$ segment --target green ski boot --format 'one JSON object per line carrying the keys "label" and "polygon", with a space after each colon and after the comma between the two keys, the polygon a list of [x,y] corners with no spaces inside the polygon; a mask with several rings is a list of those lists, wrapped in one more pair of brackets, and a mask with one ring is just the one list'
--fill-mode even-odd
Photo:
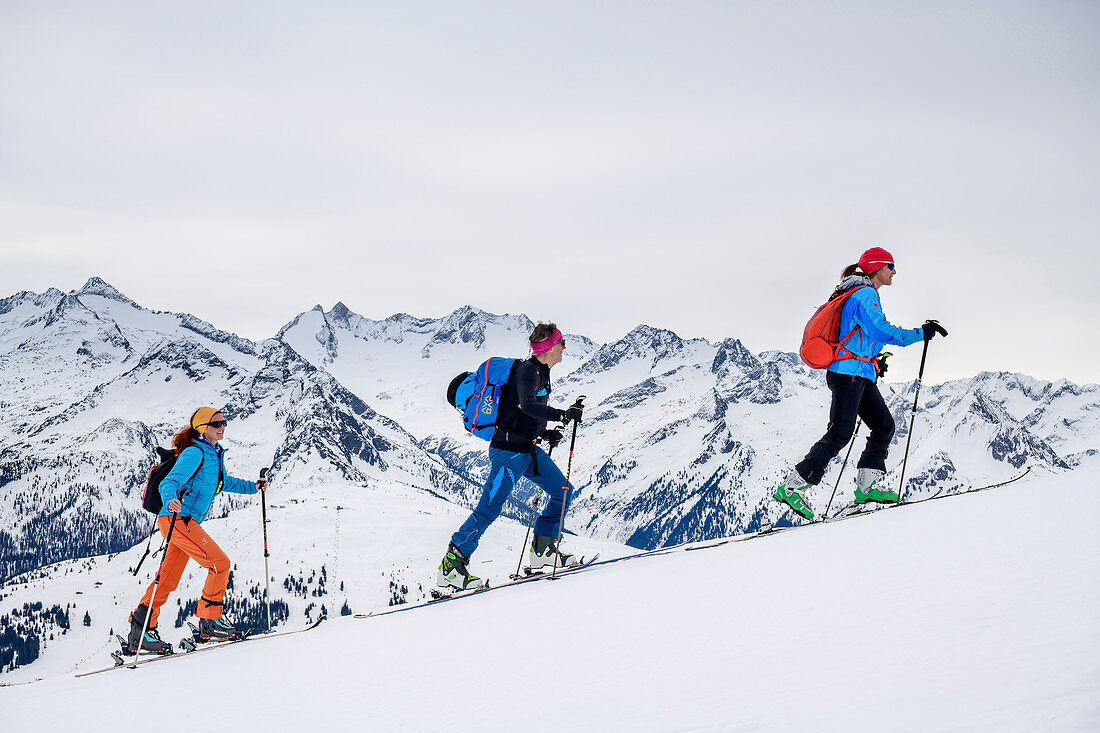
{"label": "green ski boot", "polygon": [[791,474],[780,484],[776,488],[772,495],[774,499],[786,505],[798,514],[808,520],[814,520],[814,510],[806,495],[809,485],[796,470],[792,470]]}
{"label": "green ski boot", "polygon": [[437,578],[437,586],[444,588],[453,588],[459,590],[479,589],[485,587],[485,581],[475,576],[470,575],[467,568],[468,558],[451,542],[439,567]]}
{"label": "green ski boot", "polygon": [[528,566],[531,571],[538,571],[555,565],[559,568],[575,567],[583,563],[583,558],[560,550],[556,538],[535,535],[527,551]]}
{"label": "green ski boot", "polygon": [[868,468],[860,468],[858,471],[855,492],[855,504],[860,505],[870,502],[889,504],[898,502],[899,497],[896,492],[878,487],[885,475],[884,471]]}

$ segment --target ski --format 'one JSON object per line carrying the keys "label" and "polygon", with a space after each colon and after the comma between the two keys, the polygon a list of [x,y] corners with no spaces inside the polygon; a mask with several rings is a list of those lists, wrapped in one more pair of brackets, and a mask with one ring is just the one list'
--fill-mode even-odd
{"label": "ski", "polygon": [[433,588],[429,591],[431,598],[426,604],[474,594],[492,589],[493,587],[488,582],[483,586],[468,589],[446,588]]}
{"label": "ski", "polygon": [[[75,677],[86,677],[122,668],[134,669],[141,665],[173,658],[181,658],[223,647],[224,643],[207,644],[200,647],[196,644],[193,649],[188,650],[181,640],[181,647],[184,651],[176,653],[153,654],[148,652],[142,653],[137,660],[126,660],[123,655],[130,656],[125,640],[118,636],[122,648],[122,652],[115,652],[111,655],[115,662],[113,666],[87,672],[76,674]],[[256,634],[251,634],[244,638],[232,640],[228,643],[236,643],[249,640],[255,640],[293,634],[313,630],[325,620],[326,616],[321,616],[305,628],[276,632],[271,632]],[[194,639],[185,636],[185,641]]]}
{"label": "ski", "polygon": [[[550,572],[525,576],[497,585],[488,585],[484,587],[465,590],[454,589],[453,593],[444,588],[433,587],[429,592],[429,598],[413,604],[405,604],[385,610],[357,616],[357,618],[372,618],[410,610],[451,600],[469,597],[483,593],[532,582],[551,577]],[[616,558],[597,562],[598,555],[580,565],[558,570],[557,577],[593,566],[625,559],[651,555],[661,551],[651,551],[620,558]]]}
{"label": "ski", "polygon": [[[529,567],[524,567],[522,574],[513,574],[509,576],[512,581],[519,580],[526,578],[532,578],[547,575],[552,575],[553,571],[544,569],[536,571]],[[596,562],[600,556],[597,552],[592,558],[585,560],[583,555],[579,564],[567,567],[557,569],[557,574],[576,570],[590,565]]]}

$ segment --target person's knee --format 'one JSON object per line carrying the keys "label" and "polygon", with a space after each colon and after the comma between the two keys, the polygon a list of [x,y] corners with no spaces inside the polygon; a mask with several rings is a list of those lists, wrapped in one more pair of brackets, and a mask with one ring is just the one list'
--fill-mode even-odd
{"label": "person's knee", "polygon": [[893,416],[886,412],[879,423],[873,431],[873,435],[882,442],[889,443],[893,438],[895,431],[895,422]]}
{"label": "person's knee", "polygon": [[219,551],[212,553],[208,553],[209,569],[216,574],[220,575],[228,573],[231,567],[231,561],[224,552]]}
{"label": "person's knee", "polygon": [[475,514],[478,524],[483,527],[486,527],[494,522],[499,516],[502,510],[502,506],[492,506],[475,509]]}
{"label": "person's knee", "polygon": [[843,446],[847,444],[852,438],[855,432],[855,425],[838,428],[831,428],[827,436],[828,441],[833,449],[833,455],[835,456]]}

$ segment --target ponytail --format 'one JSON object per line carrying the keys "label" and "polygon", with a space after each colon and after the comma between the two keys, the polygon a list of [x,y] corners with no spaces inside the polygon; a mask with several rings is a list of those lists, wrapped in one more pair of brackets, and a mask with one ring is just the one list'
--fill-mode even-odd
{"label": "ponytail", "polygon": [[859,275],[867,278],[869,275],[863,272],[858,263],[857,263],[846,266],[842,271],[841,278],[842,280],[853,275]]}
{"label": "ponytail", "polygon": [[200,437],[200,434],[189,425],[178,432],[172,439],[172,446],[177,457],[185,448],[190,446],[192,441]]}

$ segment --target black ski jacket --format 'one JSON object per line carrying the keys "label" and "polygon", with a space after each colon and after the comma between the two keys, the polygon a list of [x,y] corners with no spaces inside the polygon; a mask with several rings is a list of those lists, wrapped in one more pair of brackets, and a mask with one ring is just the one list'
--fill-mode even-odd
{"label": "black ski jacket", "polygon": [[498,414],[503,417],[494,433],[490,447],[519,452],[531,451],[533,442],[550,421],[561,421],[566,413],[562,410],[548,406],[548,397],[551,391],[550,382],[550,369],[534,356],[516,366],[501,397]]}

